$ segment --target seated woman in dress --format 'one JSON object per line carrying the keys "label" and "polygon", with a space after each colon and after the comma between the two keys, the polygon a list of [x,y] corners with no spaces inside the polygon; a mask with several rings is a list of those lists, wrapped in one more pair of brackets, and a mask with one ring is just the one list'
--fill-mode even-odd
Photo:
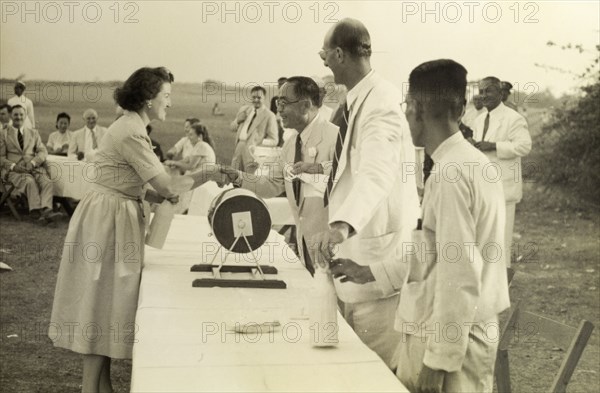
{"label": "seated woman in dress", "polygon": [[[83,354],[82,392],[112,392],[110,373],[111,358],[130,359],[136,332],[135,322],[144,254],[145,227],[148,216],[143,210],[142,199],[159,203],[166,199],[172,203],[178,203],[178,195],[211,180],[224,185],[225,177],[217,166],[206,166],[192,175],[170,177],[153,151],[146,127],[151,120],[164,120],[171,105],[171,85],[174,76],[166,69],[144,67],[134,72],[114,94],[116,102],[124,109],[124,113],[112,124],[99,144],[97,153],[92,160],[99,174],[78,205],[70,221],[58,274],[50,325],[49,336],[56,346]],[[152,190],[146,191],[145,184],[151,184]],[[90,245],[94,250],[92,255],[89,251]]]}
{"label": "seated woman in dress", "polygon": [[214,150],[214,145],[205,126],[199,123],[196,123],[191,126],[190,132],[188,136],[190,143],[193,147],[190,152],[178,161],[168,160],[164,163],[169,167],[178,168],[182,173],[189,174],[198,171],[204,163],[213,164],[216,162],[216,158]]}
{"label": "seated woman in dress", "polygon": [[47,144],[48,153],[55,155],[62,155],[66,156],[68,152],[69,146],[72,136],[73,132],[68,129],[70,125],[70,118],[69,114],[62,112],[57,115],[56,122],[56,127],[57,131],[52,132],[49,136]]}

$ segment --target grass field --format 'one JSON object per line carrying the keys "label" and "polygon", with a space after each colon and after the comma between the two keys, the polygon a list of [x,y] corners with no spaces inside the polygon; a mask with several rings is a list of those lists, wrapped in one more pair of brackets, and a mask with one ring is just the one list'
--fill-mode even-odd
{"label": "grass field", "polygon": [[[600,215],[597,207],[582,204],[577,197],[563,190],[547,189],[533,174],[525,185],[524,199],[517,207],[515,230],[520,236],[515,242],[515,252],[521,257],[515,265],[516,273],[511,290],[511,298],[527,309],[574,326],[583,318],[590,320],[597,328],[572,379],[569,392],[592,392],[600,385],[600,354],[598,330],[600,326],[600,302],[599,297],[600,277]],[[43,227],[30,220],[16,221],[5,208],[0,214],[2,226],[0,240],[0,260],[10,265],[14,271],[0,274],[0,392],[78,392],[81,379],[81,361],[79,356],[64,350],[55,349],[46,334],[62,246],[68,225],[66,218],[52,227]],[[233,99],[219,102],[226,116],[214,117],[209,114],[214,99],[207,102],[190,86],[175,84],[172,108],[165,123],[156,123],[153,137],[166,149],[182,136],[183,120],[187,117],[199,117],[208,127],[215,140],[218,160],[227,163],[233,148],[233,134],[228,131],[227,125],[241,103]],[[546,347],[540,342],[519,343],[510,359],[515,392],[539,392],[548,387],[564,352],[550,345]],[[44,140],[53,129],[55,115],[62,110],[73,116],[72,130],[83,126],[81,115],[86,106],[94,107],[100,114],[100,124],[108,126],[114,117],[114,106],[110,99],[110,89],[106,88],[100,100],[94,105],[85,102],[67,103],[35,103],[38,126]],[[119,392],[129,392],[130,361],[114,361],[112,369],[115,390]],[[532,134],[539,139],[539,114],[531,113]],[[528,160],[538,161],[534,151]]]}

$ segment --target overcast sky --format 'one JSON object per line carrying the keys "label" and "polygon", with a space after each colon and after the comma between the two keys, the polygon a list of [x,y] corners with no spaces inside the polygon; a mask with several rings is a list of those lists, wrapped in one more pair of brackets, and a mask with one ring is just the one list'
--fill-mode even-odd
{"label": "overcast sky", "polygon": [[[1,1],[2,21],[0,29],[0,77],[12,78],[25,73],[25,79],[43,79],[72,81],[123,80],[137,67],[165,65],[174,73],[177,81],[198,82],[211,78],[233,83],[268,83],[280,76],[303,75],[325,75],[330,73],[317,55],[323,44],[323,37],[334,21],[346,17],[358,18],[365,23],[371,34],[373,51],[372,66],[401,88],[411,69],[421,62],[438,58],[454,58],[468,69],[471,81],[489,75],[495,75],[521,88],[528,83],[531,89],[549,87],[558,94],[576,85],[573,76],[536,67],[534,62],[581,73],[597,54],[593,49],[600,42],[599,1],[478,2],[322,1],[263,1],[254,2],[168,1],[77,1],[35,2]],[[582,44],[590,51],[582,54],[546,47],[549,40],[559,43]]]}

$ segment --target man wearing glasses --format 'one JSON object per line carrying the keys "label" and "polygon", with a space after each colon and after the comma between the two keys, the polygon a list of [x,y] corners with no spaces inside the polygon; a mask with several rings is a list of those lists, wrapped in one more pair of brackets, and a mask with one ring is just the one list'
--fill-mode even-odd
{"label": "man wearing glasses", "polygon": [[[371,46],[369,33],[361,21],[345,18],[332,27],[325,37],[323,49],[319,53],[324,65],[332,70],[335,83],[344,84],[348,92],[330,177],[324,201],[329,207],[329,229],[312,238],[310,247],[320,247],[323,259],[342,258],[335,261],[332,269],[341,280],[334,280],[338,296],[344,303],[344,317],[364,343],[379,355],[392,370],[395,366],[394,351],[400,338],[399,333],[394,330],[394,318],[399,298],[397,290],[387,290],[391,287],[386,271],[381,265],[383,261],[393,261],[399,245],[410,240],[410,230],[414,227],[418,214],[418,200],[415,176],[415,149],[411,141],[408,126],[400,105],[402,101],[401,92],[372,70],[370,64]],[[404,264],[394,264],[398,275],[403,276]]]}
{"label": "man wearing glasses", "polygon": [[294,136],[289,138],[283,145],[279,163],[269,175],[244,177],[242,172],[233,172],[232,182],[236,185],[252,191],[262,197],[268,198],[277,196],[285,191],[296,225],[296,242],[301,259],[309,272],[314,273],[313,261],[315,250],[308,248],[307,238],[328,228],[328,215],[323,203],[323,194],[314,182],[324,182],[321,177],[312,175],[302,180],[295,176],[302,173],[319,174],[328,174],[331,168],[336,140],[339,128],[318,114],[321,101],[318,85],[310,78],[301,76],[290,77],[281,88],[277,102],[278,112],[285,128],[294,130]]}
{"label": "man wearing glasses", "polygon": [[236,145],[232,161],[232,165],[235,169],[250,173],[254,173],[258,168],[251,153],[254,146],[277,146],[278,140],[278,130],[276,117],[264,104],[266,90],[260,86],[256,86],[251,89],[252,104],[242,106],[230,126],[232,131],[237,132],[236,139]]}

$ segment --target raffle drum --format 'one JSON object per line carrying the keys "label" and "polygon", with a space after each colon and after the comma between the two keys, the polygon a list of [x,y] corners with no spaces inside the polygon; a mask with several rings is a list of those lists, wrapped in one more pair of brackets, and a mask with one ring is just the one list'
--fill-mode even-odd
{"label": "raffle drum", "polygon": [[[266,274],[277,274],[277,269],[272,266],[259,264],[254,252],[264,244],[268,237],[271,229],[271,218],[267,206],[263,200],[250,191],[238,188],[224,191],[213,200],[208,211],[208,220],[215,238],[220,245],[219,250],[223,247],[227,249],[227,253],[250,253],[255,265],[224,265],[224,257],[218,266],[213,263],[219,252],[215,254],[210,264],[199,264],[192,266],[191,271],[198,272],[213,272],[213,278],[196,279],[193,283],[193,287],[245,287],[285,289],[286,285],[283,281],[264,278]],[[251,279],[227,279],[220,277],[222,273],[251,273]]]}

